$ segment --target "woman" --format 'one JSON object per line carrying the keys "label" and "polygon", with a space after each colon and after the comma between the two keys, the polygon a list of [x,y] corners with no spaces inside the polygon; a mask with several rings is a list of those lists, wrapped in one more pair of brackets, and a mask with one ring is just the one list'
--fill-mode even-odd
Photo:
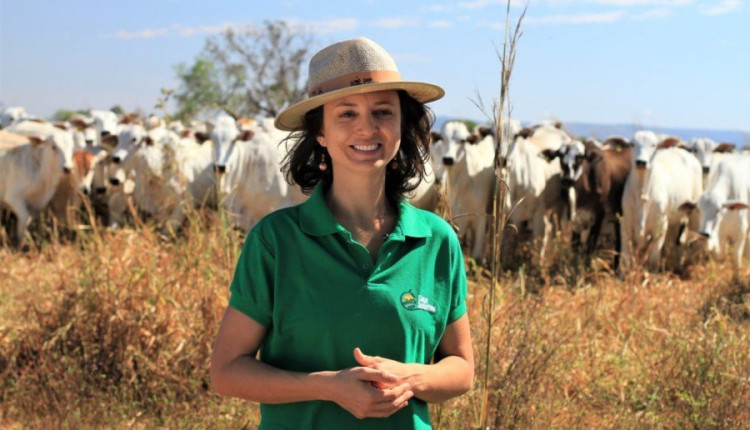
{"label": "woman", "polygon": [[436,215],[412,207],[403,199],[412,177],[423,174],[432,117],[423,103],[441,98],[444,93],[440,86],[402,81],[393,61],[384,49],[368,39],[360,38],[337,43],[316,54],[310,61],[309,98],[283,111],[276,119],[277,128],[296,132],[291,137],[295,142],[284,164],[285,173],[311,195],[305,203],[269,214],[254,227],[246,239],[231,287],[231,298],[215,342],[211,370],[212,386],[221,394],[261,402],[261,429],[431,429],[427,402],[440,402],[470,390],[473,379],[473,355],[465,304],[466,282],[459,242],[451,227]]}

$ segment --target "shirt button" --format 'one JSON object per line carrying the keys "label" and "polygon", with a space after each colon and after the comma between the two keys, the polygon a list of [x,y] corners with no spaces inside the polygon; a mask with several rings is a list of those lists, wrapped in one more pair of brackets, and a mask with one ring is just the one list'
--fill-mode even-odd
{"label": "shirt button", "polygon": [[370,268],[370,264],[368,263],[363,263],[361,267],[363,268],[361,269],[365,269],[365,270]]}

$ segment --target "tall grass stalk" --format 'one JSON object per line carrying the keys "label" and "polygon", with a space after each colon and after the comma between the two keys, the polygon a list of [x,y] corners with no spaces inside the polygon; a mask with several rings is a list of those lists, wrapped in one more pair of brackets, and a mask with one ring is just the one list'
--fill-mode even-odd
{"label": "tall grass stalk", "polygon": [[491,274],[489,287],[484,312],[486,331],[483,345],[484,349],[482,357],[484,371],[481,381],[481,402],[478,428],[483,429],[487,428],[489,413],[490,379],[492,372],[491,350],[496,291],[500,276],[500,249],[502,237],[509,215],[509,209],[505,203],[508,191],[507,176],[501,164],[501,159],[507,156],[507,148],[504,144],[504,118],[510,118],[511,113],[509,94],[511,77],[515,61],[517,44],[521,34],[521,24],[526,12],[525,7],[511,33],[510,8],[512,1],[508,0],[506,10],[506,18],[504,38],[502,53],[498,52],[501,65],[501,85],[500,96],[493,111],[496,140],[494,163],[495,185],[493,190],[492,211],[490,234],[492,239],[490,256]]}

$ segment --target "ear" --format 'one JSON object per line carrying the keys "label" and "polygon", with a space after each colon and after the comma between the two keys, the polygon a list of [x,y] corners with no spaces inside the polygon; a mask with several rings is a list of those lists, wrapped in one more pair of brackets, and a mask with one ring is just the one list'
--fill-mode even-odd
{"label": "ear", "polygon": [[103,145],[107,145],[112,146],[117,144],[118,139],[119,138],[115,135],[110,134],[110,135],[103,136],[101,141]]}
{"label": "ear", "polygon": [[465,141],[471,144],[477,144],[479,141],[479,136],[475,135],[470,135]]}
{"label": "ear", "polygon": [[728,209],[731,210],[737,210],[746,209],[748,208],[748,204],[744,202],[737,200],[731,200],[724,203],[723,207]]}
{"label": "ear", "polygon": [[152,146],[154,143],[153,139],[149,136],[144,136],[146,137],[142,138],[141,142],[147,146]]}
{"label": "ear", "polygon": [[559,150],[555,151],[551,149],[546,149],[541,152],[541,154],[545,160],[546,159],[549,162],[553,161],[553,160],[561,154]]}
{"label": "ear", "polygon": [[492,134],[492,128],[485,126],[479,126],[477,130],[481,139],[483,139],[488,136]]}
{"label": "ear", "polygon": [[697,206],[696,204],[692,202],[684,202],[684,203],[680,205],[678,209],[681,211],[688,212],[690,212],[698,207]]}
{"label": "ear", "polygon": [[63,122],[56,122],[55,124],[54,122],[54,127],[64,131],[66,131],[68,130],[68,126]]}
{"label": "ear", "polygon": [[30,141],[33,146],[37,146],[45,142],[47,140],[39,136],[28,136],[29,141]]}
{"label": "ear", "polygon": [[254,132],[251,130],[245,130],[241,132],[242,133],[238,136],[237,140],[243,141],[247,141],[251,140],[254,136]]}
{"label": "ear", "polygon": [[430,132],[431,142],[431,143],[435,143],[442,140],[443,139],[442,135],[438,132],[432,131]]}
{"label": "ear", "polygon": [[721,142],[713,151],[713,152],[722,153],[730,153],[734,151],[735,149],[735,145],[731,143],[725,142]]}
{"label": "ear", "polygon": [[325,137],[322,133],[316,136],[316,141],[323,147],[325,147],[326,146],[325,141]]}
{"label": "ear", "polygon": [[180,134],[181,138],[186,138],[190,136],[191,131],[186,129],[187,130],[183,130]]}
{"label": "ear", "polygon": [[195,139],[201,144],[210,139],[210,135],[208,133],[200,132],[195,132],[194,135]]}
{"label": "ear", "polygon": [[527,139],[532,136],[533,132],[533,130],[532,129],[527,127],[528,128],[524,128],[516,134],[516,137],[520,137],[519,136]]}
{"label": "ear", "polygon": [[659,144],[657,145],[657,149],[661,149],[681,146],[681,144],[680,140],[676,138],[671,137],[664,140]]}

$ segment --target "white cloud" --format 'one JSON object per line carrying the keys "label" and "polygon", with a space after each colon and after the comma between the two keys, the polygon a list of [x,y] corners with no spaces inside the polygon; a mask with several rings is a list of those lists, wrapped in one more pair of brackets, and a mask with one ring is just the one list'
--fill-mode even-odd
{"label": "white cloud", "polygon": [[371,25],[375,27],[386,28],[391,28],[391,29],[415,26],[419,23],[417,18],[408,18],[396,17],[394,18],[387,18],[372,22]]}
{"label": "white cloud", "polygon": [[536,17],[530,16],[525,18],[525,23],[529,24],[544,25],[571,25],[597,23],[615,22],[623,19],[627,14],[623,11],[612,12],[599,14],[562,15],[553,15],[541,17]]}
{"label": "white cloud", "polygon": [[730,13],[741,8],[741,0],[726,0],[721,2],[717,5],[713,7],[709,8],[704,8],[701,12],[705,15],[713,15],[711,16],[726,14]]}
{"label": "white cloud", "polygon": [[130,40],[139,39],[152,39],[164,36],[168,34],[170,30],[169,28],[162,28],[158,29],[148,29],[133,31],[119,30],[114,33],[103,36],[108,39]]}
{"label": "white cloud", "polygon": [[434,28],[450,28],[454,26],[454,24],[452,21],[444,20],[437,20],[430,23],[429,22],[429,27]]}
{"label": "white cloud", "polygon": [[639,14],[635,14],[631,17],[635,20],[642,21],[640,20],[658,19],[665,18],[671,15],[672,10],[668,8],[656,8],[658,9],[653,9]]}
{"label": "white cloud", "polygon": [[432,12],[447,12],[451,10],[450,6],[445,5],[441,5],[433,4],[428,7],[428,10]]}
{"label": "white cloud", "polygon": [[323,34],[354,30],[359,27],[360,23],[357,18],[336,18],[338,19],[333,19],[311,22],[306,23],[306,27],[315,34]]}

